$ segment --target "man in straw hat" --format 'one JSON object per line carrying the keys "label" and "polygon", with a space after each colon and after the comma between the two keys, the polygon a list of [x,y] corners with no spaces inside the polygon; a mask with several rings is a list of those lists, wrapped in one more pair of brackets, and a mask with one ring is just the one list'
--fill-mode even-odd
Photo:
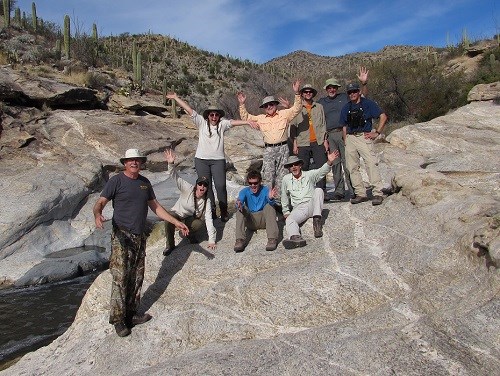
{"label": "man in straw hat", "polygon": [[245,105],[246,97],[244,93],[240,92],[237,95],[240,106],[239,107],[240,116],[242,120],[252,120],[257,122],[262,133],[265,145],[262,171],[263,181],[272,188],[281,186],[281,182],[283,177],[286,172],[283,168],[285,162],[289,154],[287,142],[288,136],[288,127],[289,123],[300,111],[302,107],[300,92],[300,80],[296,80],[292,85],[295,95],[294,104],[290,109],[277,110],[277,106],[280,102],[273,96],[268,96],[263,99],[260,108],[264,108],[265,114],[253,115],[248,113]]}
{"label": "man in straw hat", "polygon": [[[338,150],[340,154],[340,158],[335,162],[332,168],[333,179],[335,188],[332,198],[331,196],[332,201],[343,201],[345,194],[345,185],[347,185],[347,196],[353,191],[350,181],[349,173],[346,166],[345,145],[345,136],[343,133],[343,127],[340,123],[340,113],[344,105],[349,102],[349,98],[345,92],[339,92],[341,85],[337,79],[332,77],[326,80],[324,87],[327,95],[317,100],[323,107],[325,115],[328,145],[330,151]],[[359,72],[357,76],[361,84],[361,94],[367,95],[368,71],[365,67],[360,67]]]}
{"label": "man in straw hat", "polygon": [[283,240],[283,244],[286,249],[289,249],[306,246],[306,242],[301,236],[299,226],[309,218],[313,216],[313,228],[315,238],[322,237],[322,213],[324,197],[324,191],[320,188],[316,188],[316,183],[324,178],[339,155],[338,150],[328,154],[326,163],[318,169],[306,171],[302,171],[303,160],[294,155],[290,156],[285,164],[285,168],[288,168],[290,173],[286,175],[283,179],[281,190],[281,199],[283,214],[285,218],[286,229],[289,239]]}
{"label": "man in straw hat", "polygon": [[117,334],[121,337],[129,335],[133,326],[149,321],[152,317],[148,313],[138,314],[141,289],[143,281],[146,250],[146,220],[149,207],[157,216],[166,221],[173,223],[184,235],[188,235],[189,231],[186,225],[169,214],[159,203],[156,198],[150,181],[139,173],[147,158],[140,153],[138,149],[128,149],[120,161],[124,166],[124,171],[110,178],[103,190],[93,209],[96,227],[102,229],[105,219],[102,214],[103,209],[109,201],[113,200],[112,239],[110,263],[110,270],[113,280],[111,292],[110,313],[109,322],[114,325]]}

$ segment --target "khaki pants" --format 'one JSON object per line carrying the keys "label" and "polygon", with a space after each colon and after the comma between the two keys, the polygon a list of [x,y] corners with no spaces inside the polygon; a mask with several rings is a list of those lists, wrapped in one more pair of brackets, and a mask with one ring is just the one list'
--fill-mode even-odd
{"label": "khaki pants", "polygon": [[252,213],[244,209],[244,212],[236,211],[236,239],[246,239],[246,233],[245,228],[249,228],[251,230],[266,229],[266,232],[268,239],[278,239],[279,233],[276,217],[276,212],[273,206],[267,204],[262,211]]}
{"label": "khaki pants", "polygon": [[381,177],[377,165],[377,159],[374,148],[373,140],[364,138],[364,134],[354,135],[348,134],[346,140],[346,163],[348,168],[353,189],[356,196],[366,196],[366,189],[364,185],[360,171],[360,157],[362,157],[364,161],[370,185],[372,186],[372,195],[383,196],[382,189],[383,187]]}

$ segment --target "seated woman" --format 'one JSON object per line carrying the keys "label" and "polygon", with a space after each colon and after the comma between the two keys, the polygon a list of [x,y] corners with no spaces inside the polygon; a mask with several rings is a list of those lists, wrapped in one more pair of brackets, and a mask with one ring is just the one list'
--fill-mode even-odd
{"label": "seated woman", "polygon": [[[174,164],[175,156],[173,150],[169,149],[164,152],[165,160],[172,166],[171,177],[175,179],[177,186],[181,193],[179,198],[172,208],[168,211],[172,216],[186,224],[189,229],[189,237],[190,241],[194,241],[194,234],[201,229],[204,222],[208,235],[208,248],[212,250],[216,250],[216,230],[213,224],[212,214],[210,208],[211,203],[208,194],[209,181],[207,177],[201,176],[197,178],[195,186],[189,183],[180,177]],[[166,247],[162,254],[167,257],[175,248],[174,236],[175,232],[175,227],[170,222],[166,222]]]}

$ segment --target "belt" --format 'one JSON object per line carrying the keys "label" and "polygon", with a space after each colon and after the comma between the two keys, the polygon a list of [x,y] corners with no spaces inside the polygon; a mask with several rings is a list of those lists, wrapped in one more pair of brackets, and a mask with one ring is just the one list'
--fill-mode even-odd
{"label": "belt", "polygon": [[337,128],[334,128],[327,131],[327,133],[335,132],[339,132],[343,130],[343,128],[341,127]]}
{"label": "belt", "polygon": [[347,134],[357,136],[364,135],[366,133],[370,133],[368,132],[352,132]]}
{"label": "belt", "polygon": [[288,144],[287,143],[287,141],[284,141],[279,143],[273,144],[265,143],[265,147],[276,147],[284,145]]}

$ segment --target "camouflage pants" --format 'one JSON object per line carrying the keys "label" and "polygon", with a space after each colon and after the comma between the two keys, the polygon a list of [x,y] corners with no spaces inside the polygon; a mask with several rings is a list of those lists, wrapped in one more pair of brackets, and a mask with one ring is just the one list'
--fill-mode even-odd
{"label": "camouflage pants", "polygon": [[109,322],[114,325],[121,322],[125,323],[131,320],[133,316],[137,311],[140,301],[140,297],[144,274],[146,239],[146,235],[136,235],[124,230],[114,227],[112,233],[111,244],[110,270],[112,277],[112,284],[110,306],[110,315]]}
{"label": "camouflage pants", "polygon": [[281,184],[283,177],[289,172],[283,167],[289,155],[288,144],[279,146],[271,146],[265,147],[263,157],[263,163],[262,172],[263,182],[271,188],[276,186],[278,190],[278,194],[275,198],[277,202],[280,202]]}

